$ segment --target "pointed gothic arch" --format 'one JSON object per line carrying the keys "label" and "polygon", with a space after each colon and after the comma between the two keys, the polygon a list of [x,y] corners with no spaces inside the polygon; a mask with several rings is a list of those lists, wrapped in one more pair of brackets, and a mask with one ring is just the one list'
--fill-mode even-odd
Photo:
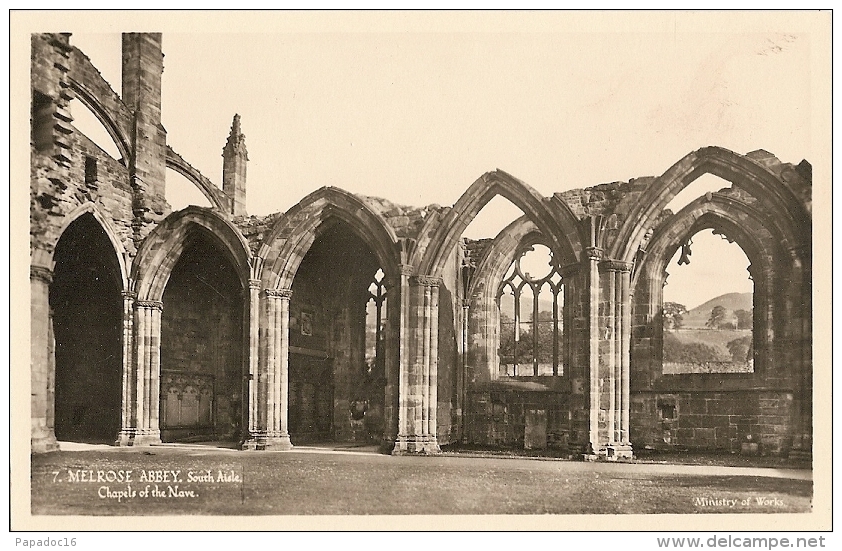
{"label": "pointed gothic arch", "polygon": [[[59,241],[69,226],[78,219],[86,214],[90,214],[97,222],[113,246],[119,267],[121,282],[121,291],[125,291],[129,290],[129,271],[126,260],[128,256],[122,242],[119,238],[113,226],[102,214],[96,204],[88,202],[78,206],[64,217],[63,223],[58,232]],[[50,260],[52,261],[53,251]]]}
{"label": "pointed gothic arch", "polygon": [[801,202],[790,189],[772,172],[747,156],[740,155],[720,147],[706,147],[690,153],[676,163],[650,185],[638,198],[626,217],[608,256],[631,262],[645,238],[647,231],[653,228],[658,215],[675,196],[702,174],[709,173],[744,188],[759,201],[760,207],[785,233],[792,234],[796,243],[810,243],[811,218]]}
{"label": "pointed gothic arch", "polygon": [[376,254],[387,278],[395,276],[397,268],[397,237],[393,229],[386,223],[385,219],[357,196],[335,187],[324,187],[309,195],[289,210],[277,221],[259,247],[257,255],[262,266],[261,279],[265,288],[290,288],[299,265],[316,238],[318,228],[325,222],[332,218],[338,219],[350,226]]}
{"label": "pointed gothic arch", "polygon": [[173,268],[181,257],[192,233],[198,231],[208,235],[211,241],[220,244],[237,272],[242,288],[248,289],[251,267],[251,256],[247,242],[237,228],[215,211],[206,208],[191,206],[170,215],[148,236],[139,250],[132,269],[138,299],[160,301]]}
{"label": "pointed gothic arch", "polygon": [[425,227],[418,239],[419,247],[413,254],[413,264],[421,274],[440,275],[449,254],[473,219],[492,198],[501,195],[523,211],[527,218],[537,226],[550,244],[550,248],[562,257],[557,262],[570,263],[578,261],[582,241],[577,219],[567,205],[562,202],[551,202],[527,184],[500,170],[485,174],[473,183],[451,209],[447,210],[435,229]]}

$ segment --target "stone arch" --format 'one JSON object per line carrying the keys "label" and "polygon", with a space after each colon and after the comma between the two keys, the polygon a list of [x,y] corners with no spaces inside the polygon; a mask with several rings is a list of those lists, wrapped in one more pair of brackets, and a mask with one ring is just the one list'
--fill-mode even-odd
{"label": "stone arch", "polygon": [[58,439],[111,442],[119,429],[121,420],[120,406],[122,371],[126,353],[124,337],[124,305],[121,295],[127,288],[125,252],[109,226],[92,204],[85,204],[75,209],[65,220],[52,254],[53,274],[49,289],[50,314],[47,330],[53,343],[50,377],[53,382],[53,402],[51,406],[55,413],[55,429]]}
{"label": "stone arch", "polygon": [[[113,227],[101,213],[94,203],[88,202],[77,207],[65,216],[61,227],[58,232],[59,241],[69,226],[83,215],[90,214],[99,224],[113,246],[119,267],[121,282],[121,290],[125,291],[129,289],[129,273],[126,261],[127,257],[126,250]],[[50,256],[50,262],[54,253],[54,249]]]}
{"label": "stone arch", "polygon": [[343,221],[355,231],[374,251],[388,279],[395,277],[397,266],[397,237],[393,229],[386,223],[384,218],[358,197],[346,191],[333,187],[324,187],[309,195],[289,210],[278,220],[260,246],[257,254],[263,267],[260,277],[265,288],[290,288],[300,263],[315,240],[318,229],[323,223],[332,218]]}
{"label": "stone arch", "polygon": [[183,176],[197,187],[213,206],[217,210],[224,212],[230,212],[230,200],[221,189],[216,186],[196,169],[188,163],[169,146],[166,147],[166,167],[177,172]]}
{"label": "stone arch", "polygon": [[[478,292],[487,293],[489,285],[484,285],[481,290],[477,287],[480,282],[492,282],[501,280],[511,264],[518,249],[529,242],[538,243],[546,240],[541,233],[537,225],[526,216],[522,216],[510,224],[497,235],[482,256],[476,270],[475,275],[468,290],[468,295],[472,296]],[[496,296],[496,287],[491,292]]]}
{"label": "stone arch", "polygon": [[611,250],[609,257],[627,261],[632,261],[648,230],[653,227],[660,212],[678,193],[703,174],[709,173],[742,187],[758,200],[764,212],[780,226],[787,228],[787,232],[793,235],[797,243],[809,243],[810,217],[797,197],[773,173],[749,158],[720,147],[705,147],[687,155],[671,167],[641,194],[627,215]]}
{"label": "stone arch", "polygon": [[210,209],[190,206],[167,217],[146,239],[139,250],[132,271],[138,300],[162,300],[163,293],[172,271],[189,241],[192,232],[199,231],[209,235],[212,241],[219,242],[235,268],[243,288],[247,290],[250,273],[251,261],[248,243],[236,227],[218,213]]}
{"label": "stone arch", "polygon": [[128,164],[131,157],[130,141],[109,111],[99,100],[94,93],[87,88],[82,83],[71,78],[69,80],[71,89],[74,91],[77,99],[93,114],[106,130],[123,158],[123,163]]}
{"label": "stone arch", "polygon": [[541,243],[545,241],[537,226],[527,216],[522,216],[501,231],[481,257],[467,293],[470,301],[469,342],[469,364],[478,371],[475,375],[477,380],[489,380],[497,378],[497,370],[499,339],[499,325],[500,315],[497,302],[499,283],[503,278],[521,247],[530,243]]}
{"label": "stone arch", "polygon": [[414,252],[412,263],[420,274],[440,275],[449,253],[456,245],[462,234],[483,207],[495,196],[501,195],[523,211],[527,217],[538,227],[549,243],[551,249],[561,256],[556,261],[560,263],[572,263],[577,261],[581,247],[581,237],[579,233],[577,219],[567,205],[562,202],[551,203],[527,184],[500,170],[485,174],[471,185],[444,217],[434,230],[427,230],[433,233],[428,239],[420,237],[418,242],[427,244]]}
{"label": "stone arch", "polygon": [[647,253],[643,260],[644,268],[636,269],[631,287],[635,286],[642,272],[656,270],[663,271],[679,246],[678,240],[691,230],[700,231],[720,225],[738,244],[752,263],[763,264],[764,268],[769,268],[766,261],[767,255],[771,257],[775,252],[760,240],[759,234],[765,230],[783,250],[789,248],[792,236],[780,233],[771,220],[753,208],[722,194],[714,193],[708,198],[703,196],[694,200],[654,233],[647,247]]}
{"label": "stone arch", "polygon": [[[765,367],[773,355],[774,299],[782,276],[776,270],[773,259],[780,256],[780,238],[775,231],[762,223],[762,216],[750,207],[720,194],[712,194],[711,199],[700,197],[685,207],[655,233],[648,248],[647,257],[640,268],[635,271],[631,289],[639,289],[639,285],[649,285],[648,289],[642,289],[648,297],[650,319],[657,320],[657,313],[653,308],[662,305],[663,276],[666,266],[680,245],[681,238],[691,233],[695,234],[706,229],[720,229],[739,246],[750,262],[750,273],[754,282],[754,334],[756,364],[754,371],[754,377],[763,376]],[[656,322],[655,346],[660,346],[662,326],[658,327]],[[633,301],[635,311],[639,306],[639,301]],[[635,312],[635,317],[640,318],[640,312]]]}

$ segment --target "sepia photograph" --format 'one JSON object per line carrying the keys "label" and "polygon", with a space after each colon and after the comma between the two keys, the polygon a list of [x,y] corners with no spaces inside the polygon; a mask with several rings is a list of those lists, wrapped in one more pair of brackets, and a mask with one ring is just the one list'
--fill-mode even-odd
{"label": "sepia photograph", "polygon": [[[137,530],[137,517],[161,517],[154,530],[266,529],[297,530],[463,530],[826,530],[831,527],[830,248],[831,12],[818,11],[515,11],[141,12],[11,11],[11,210],[19,228],[12,232],[11,530]],[[29,215],[21,182],[29,169]]]}

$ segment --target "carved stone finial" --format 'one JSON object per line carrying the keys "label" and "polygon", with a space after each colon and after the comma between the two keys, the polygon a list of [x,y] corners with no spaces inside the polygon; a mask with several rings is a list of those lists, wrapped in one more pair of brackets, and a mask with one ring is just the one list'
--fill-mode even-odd
{"label": "carved stone finial", "polygon": [[678,261],[677,265],[689,265],[690,261],[689,257],[692,253],[690,248],[692,244],[692,239],[688,238],[681,246],[681,256]]}

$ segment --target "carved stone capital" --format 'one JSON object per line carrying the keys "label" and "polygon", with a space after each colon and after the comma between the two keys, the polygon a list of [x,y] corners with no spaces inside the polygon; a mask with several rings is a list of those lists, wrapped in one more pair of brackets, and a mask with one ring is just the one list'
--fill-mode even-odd
{"label": "carved stone capital", "polygon": [[259,290],[261,286],[262,281],[259,279],[249,279],[248,285],[250,290],[255,289]]}
{"label": "carved stone capital", "polygon": [[135,304],[137,308],[143,308],[156,310],[163,311],[163,305],[162,301],[154,300],[136,300]]}
{"label": "carved stone capital", "polygon": [[399,271],[401,275],[411,276],[412,275],[414,271],[413,266],[406,264],[400,264],[399,267]]}
{"label": "carved stone capital", "polygon": [[583,253],[584,256],[583,260],[601,260],[604,255],[604,249],[597,247],[586,247]]}
{"label": "carved stone capital", "polygon": [[411,282],[415,285],[419,286],[438,287],[441,282],[441,278],[437,277],[419,275],[411,277]]}
{"label": "carved stone capital", "polygon": [[137,293],[133,291],[127,291],[123,290],[125,291],[121,291],[121,296],[125,302],[127,300],[129,301],[133,301],[137,299]]}
{"label": "carved stone capital", "polygon": [[266,297],[270,298],[290,300],[292,293],[292,289],[265,289],[264,292]]}
{"label": "carved stone capital", "polygon": [[41,266],[34,266],[30,265],[30,279],[38,280],[47,284],[51,283],[53,279],[53,272],[48,268]]}
{"label": "carved stone capital", "polygon": [[604,271],[625,272],[630,272],[632,268],[632,264],[628,262],[609,259],[600,261],[600,269]]}

